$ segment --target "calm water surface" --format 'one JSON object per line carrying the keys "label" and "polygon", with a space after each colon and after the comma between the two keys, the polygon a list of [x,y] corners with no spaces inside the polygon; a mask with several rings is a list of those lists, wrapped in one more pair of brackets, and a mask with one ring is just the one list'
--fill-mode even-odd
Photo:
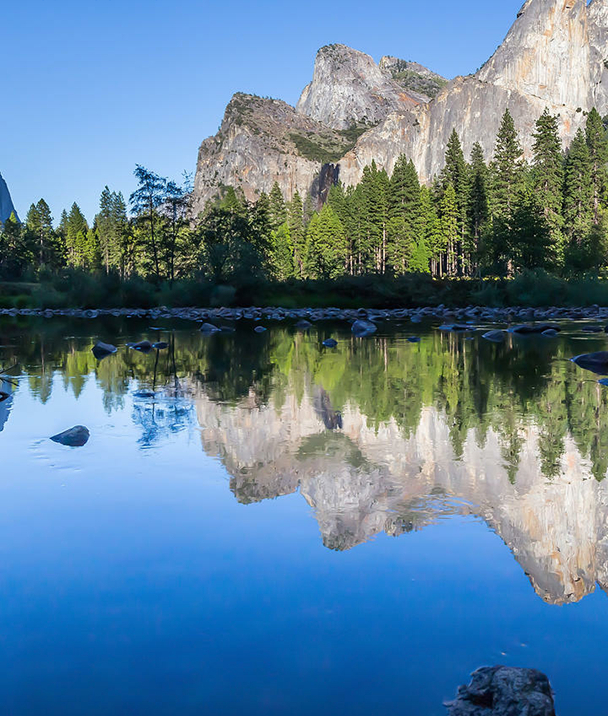
{"label": "calm water surface", "polygon": [[[0,713],[9,716],[309,715],[390,713],[418,716],[443,715],[443,704],[479,665],[502,663],[545,670],[556,690],[559,716],[604,712],[608,696],[608,655],[608,389],[566,359],[580,353],[605,348],[606,337],[587,337],[572,325],[557,339],[511,336],[503,346],[423,327],[419,345],[406,342],[411,326],[381,330],[376,337],[356,341],[342,327],[322,326],[303,334],[281,325],[260,336],[244,325],[236,333],[202,337],[191,323],[166,323],[156,326],[136,321],[0,320],[0,367],[9,368],[17,383],[0,386],[12,395],[0,404]],[[83,448],[67,448],[47,438],[75,424],[87,425],[92,437]],[[167,340],[170,349],[143,355],[125,347],[128,341]],[[118,353],[98,363],[90,349],[99,338],[119,345]],[[320,347],[329,335],[340,340],[335,351]],[[156,391],[155,398],[137,397],[141,390]]]}

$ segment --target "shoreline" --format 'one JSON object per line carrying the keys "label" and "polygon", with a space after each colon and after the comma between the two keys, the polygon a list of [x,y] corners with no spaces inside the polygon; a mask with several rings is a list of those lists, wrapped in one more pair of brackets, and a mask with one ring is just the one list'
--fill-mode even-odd
{"label": "shoreline", "polygon": [[569,320],[573,321],[596,320],[608,320],[608,306],[574,307],[555,307],[539,308],[518,306],[503,308],[492,308],[480,306],[470,306],[466,308],[440,307],[380,309],[373,308],[341,309],[333,307],[321,308],[245,307],[223,307],[215,308],[205,307],[169,308],[164,306],[153,308],[90,309],[70,308],[59,309],[9,308],[0,309],[0,317],[70,318],[94,319],[107,317],[164,320],[179,319],[195,322],[219,320],[232,321],[244,320],[281,322],[286,320],[333,321],[353,321],[363,318],[374,321],[409,321],[414,324],[434,320],[451,320],[459,322],[477,322],[502,323]]}

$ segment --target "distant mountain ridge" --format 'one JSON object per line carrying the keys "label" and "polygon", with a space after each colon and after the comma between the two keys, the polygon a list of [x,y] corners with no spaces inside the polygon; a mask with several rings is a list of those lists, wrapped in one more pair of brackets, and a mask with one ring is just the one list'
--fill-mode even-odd
{"label": "distant mountain ridge", "polygon": [[0,223],[4,223],[9,218],[13,212],[14,212],[17,217],[17,213],[13,204],[9,190],[5,180],[0,173]]}
{"label": "distant mountain ridge", "polygon": [[[195,213],[227,186],[239,187],[250,201],[277,182],[288,200],[297,192],[322,200],[328,182],[339,179],[349,186],[359,181],[364,167],[373,161],[390,172],[402,152],[412,159],[423,181],[429,181],[442,170],[448,138],[454,128],[459,133],[466,155],[478,141],[489,159],[493,152],[496,134],[505,109],[509,109],[522,136],[526,156],[530,156],[532,127],[545,108],[560,116],[561,137],[565,147],[585,120],[585,112],[595,106],[602,115],[608,113],[608,0],[526,0],[501,46],[476,74],[448,81],[419,64],[385,56],[378,65],[370,56],[342,45],[330,45],[318,51],[312,82],[304,90],[296,108],[281,102],[282,113],[276,113],[276,100],[264,100],[248,95],[236,95],[230,103],[217,136],[204,141],[199,151],[194,193]],[[328,141],[331,131],[343,133],[350,141]],[[290,141],[289,126],[298,126],[299,141]],[[237,98],[242,111],[236,116],[232,106]]]}

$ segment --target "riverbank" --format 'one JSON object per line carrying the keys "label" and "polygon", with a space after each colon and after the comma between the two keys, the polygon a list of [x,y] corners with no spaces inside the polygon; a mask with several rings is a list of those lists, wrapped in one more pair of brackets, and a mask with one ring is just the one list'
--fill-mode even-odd
{"label": "riverbank", "polygon": [[312,323],[320,321],[353,321],[363,318],[374,321],[410,322],[415,325],[427,321],[446,321],[454,323],[488,323],[505,324],[541,321],[608,321],[608,307],[595,305],[588,307],[548,307],[542,308],[524,307],[491,308],[480,306],[471,306],[464,308],[438,307],[378,309],[372,308],[344,309],[335,307],[323,308],[308,307],[295,309],[282,307],[236,307],[204,308],[194,307],[176,308],[160,307],[156,308],[74,309],[61,308],[57,309],[13,308],[0,309],[0,316],[49,318],[60,317],[91,319],[106,317],[149,319],[153,321],[179,319],[195,322],[249,321],[265,321],[274,322],[307,320]]}
{"label": "riverbank", "polygon": [[252,280],[248,283],[231,285],[215,284],[204,279],[185,279],[157,285],[138,277],[122,280],[114,274],[85,274],[73,269],[56,275],[47,275],[38,282],[0,282],[0,309],[66,309],[115,310],[125,308],[134,310],[167,307],[178,309],[194,306],[227,307],[255,306],[266,308],[280,306],[286,309],[325,309],[332,306],[341,309],[358,309],[361,305],[371,309],[383,310],[398,307],[416,310],[446,306],[462,309],[471,306],[508,310],[511,306],[588,308],[594,305],[608,306],[608,280],[591,276],[571,278],[558,277],[542,271],[526,272],[513,278],[439,279],[427,275],[413,274],[400,277],[374,276],[346,276],[327,281],[293,280],[282,282]]}

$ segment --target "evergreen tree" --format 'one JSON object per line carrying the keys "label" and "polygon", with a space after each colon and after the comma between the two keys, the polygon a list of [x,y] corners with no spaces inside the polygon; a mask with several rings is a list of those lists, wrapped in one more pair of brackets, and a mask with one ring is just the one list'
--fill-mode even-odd
{"label": "evergreen tree", "polygon": [[62,259],[61,248],[58,244],[54,233],[52,215],[48,204],[41,198],[37,203],[31,205],[26,218],[25,225],[31,242],[36,244],[37,248],[38,262],[39,267],[45,266],[57,266],[61,264]]}
{"label": "evergreen tree", "polygon": [[533,136],[534,140],[533,151],[533,173],[534,189],[536,196],[536,204],[542,211],[550,231],[551,239],[554,248],[553,252],[559,261],[563,260],[563,218],[562,214],[563,200],[563,180],[564,174],[562,149],[559,135],[557,117],[550,114],[549,110],[545,109],[544,114],[536,121],[536,130]]}
{"label": "evergreen tree", "polygon": [[563,212],[570,256],[572,259],[572,249],[582,247],[591,229],[594,217],[594,190],[591,177],[592,168],[588,146],[583,131],[579,129],[572,142],[566,158],[564,181],[564,208]]}
{"label": "evergreen tree", "polygon": [[166,180],[141,165],[137,165],[134,174],[138,182],[138,188],[130,195],[130,203],[136,215],[136,221],[142,229],[142,234],[152,254],[152,268],[156,283],[161,281],[161,271],[159,245],[161,229],[161,224],[158,209],[165,201]]}
{"label": "evergreen tree", "polygon": [[87,260],[89,256],[87,244],[87,235],[89,228],[87,221],[78,204],[74,202],[66,219],[62,214],[60,229],[65,233],[64,237],[67,263],[71,266],[81,268],[86,268],[88,264]]}
{"label": "evergreen tree", "polygon": [[518,201],[525,188],[525,171],[522,157],[523,153],[511,114],[507,109],[503,116],[497,137],[493,162],[490,167],[490,203],[493,217],[499,217],[508,223]]}
{"label": "evergreen tree", "polygon": [[507,239],[507,256],[515,270],[532,269],[541,268],[547,270],[553,269],[557,263],[556,247],[551,231],[551,227],[545,216],[539,197],[531,188],[524,192],[513,214],[513,226]]}
{"label": "evergreen tree", "polygon": [[483,149],[479,143],[475,143],[471,153],[470,166],[468,206],[468,225],[474,251],[478,253],[482,236],[486,229],[489,216],[488,177],[488,170],[484,158]]}
{"label": "evergreen tree", "polygon": [[593,208],[593,220],[596,225],[601,222],[601,209],[606,205],[608,192],[608,138],[601,118],[597,110],[593,108],[588,115],[586,125],[586,140],[589,152]]}
{"label": "evergreen tree", "polygon": [[347,245],[344,229],[340,220],[330,205],[326,204],[321,211],[312,218],[307,231],[306,271],[308,276],[312,278],[331,279],[346,273]]}
{"label": "evergreen tree", "polygon": [[388,246],[387,254],[388,262],[394,273],[400,274],[405,273],[409,266],[410,260],[415,249],[421,238],[422,224],[420,197],[420,185],[418,176],[412,161],[408,161],[405,155],[401,155],[396,164],[388,188],[389,207]]}
{"label": "evergreen tree", "polygon": [[285,201],[281,190],[277,181],[275,182],[269,195],[271,229],[276,231],[287,219],[287,211]]}
{"label": "evergreen tree", "polygon": [[441,256],[439,274],[444,276],[444,272],[453,276],[456,272],[456,253],[455,248],[460,236],[459,231],[459,212],[456,199],[456,193],[453,185],[450,182],[445,189],[440,204],[440,221],[439,234],[440,242],[438,248]]}
{"label": "evergreen tree", "polygon": [[454,188],[457,211],[457,225],[458,238],[454,243],[454,250],[456,258],[452,271],[461,274],[465,273],[469,260],[468,256],[469,252],[467,242],[468,183],[469,177],[461,143],[455,128],[451,134],[447,145],[445,157],[445,165],[442,175],[443,191],[450,183]]}
{"label": "evergreen tree", "polygon": [[295,276],[293,242],[289,226],[286,222],[271,232],[271,252],[270,257],[272,274],[274,278],[280,281],[284,281]]}

